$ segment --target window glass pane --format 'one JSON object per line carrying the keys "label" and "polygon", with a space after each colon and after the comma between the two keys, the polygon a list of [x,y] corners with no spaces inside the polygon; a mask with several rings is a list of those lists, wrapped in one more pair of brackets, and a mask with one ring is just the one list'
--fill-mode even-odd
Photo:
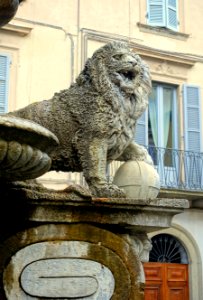
{"label": "window glass pane", "polygon": [[153,86],[151,96],[150,94],[149,103],[149,126],[148,130],[149,138],[149,145],[154,146],[158,146],[158,120],[157,101],[157,87],[155,86]]}
{"label": "window glass pane", "polygon": [[[163,117],[162,121],[163,127],[163,144],[164,148],[173,148],[173,139],[174,141],[173,135],[172,116],[173,92],[173,88],[168,88],[164,87],[163,90],[163,113],[162,117]],[[166,151],[165,154],[164,161],[164,165],[167,166],[172,166],[172,152],[170,151]]]}
{"label": "window glass pane", "polygon": [[172,127],[172,106],[173,96],[173,92],[172,88],[168,88],[164,87],[163,90],[163,113],[162,117],[163,131],[163,144],[164,148],[173,148],[173,144]]}
{"label": "window glass pane", "polygon": [[148,123],[148,139],[149,149],[149,153],[151,156],[155,165],[157,165],[157,148],[156,148],[158,145],[158,112],[157,108],[158,98],[158,93],[157,86],[153,86],[151,94],[149,100],[149,107],[148,112],[149,110]]}
{"label": "window glass pane", "polygon": [[149,111],[148,122],[148,134],[149,148],[149,152],[153,159],[155,164],[159,164],[160,162],[164,163],[164,166],[173,167],[173,159],[172,155],[173,151],[171,149],[175,148],[175,134],[177,134],[175,131],[176,127],[175,118],[175,111],[174,113],[175,105],[174,100],[175,94],[175,87],[162,84],[153,84],[152,92],[149,98],[149,106],[148,113]]}

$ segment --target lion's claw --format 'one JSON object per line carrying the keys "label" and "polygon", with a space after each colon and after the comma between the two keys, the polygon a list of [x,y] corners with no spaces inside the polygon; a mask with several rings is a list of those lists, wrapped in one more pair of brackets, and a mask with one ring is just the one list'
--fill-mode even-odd
{"label": "lion's claw", "polygon": [[123,189],[118,188],[116,185],[110,184],[106,184],[104,185],[95,187],[91,187],[91,191],[93,196],[95,197],[102,198],[126,198],[126,195]]}

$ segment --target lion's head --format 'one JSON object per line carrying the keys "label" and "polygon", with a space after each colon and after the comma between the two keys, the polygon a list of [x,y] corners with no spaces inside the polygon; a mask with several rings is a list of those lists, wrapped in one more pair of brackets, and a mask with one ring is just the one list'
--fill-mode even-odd
{"label": "lion's head", "polygon": [[149,69],[145,62],[136,54],[129,49],[128,43],[120,42],[111,42],[95,51],[92,57],[88,59],[83,70],[77,79],[77,84],[83,84],[88,82],[91,85],[93,85],[97,92],[107,95],[108,92],[116,97],[130,97],[131,101],[137,103],[137,116],[138,118],[145,109],[148,102],[148,96],[151,90],[151,82]]}

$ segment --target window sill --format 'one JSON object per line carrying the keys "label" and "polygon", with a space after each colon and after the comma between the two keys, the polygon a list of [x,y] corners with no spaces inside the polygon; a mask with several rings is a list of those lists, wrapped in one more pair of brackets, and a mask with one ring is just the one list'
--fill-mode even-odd
{"label": "window sill", "polygon": [[167,28],[159,27],[155,27],[145,24],[138,22],[137,24],[141,31],[154,34],[158,34],[164,36],[166,36],[172,38],[183,40],[187,40],[189,38],[189,34],[187,34],[180,32],[174,31]]}

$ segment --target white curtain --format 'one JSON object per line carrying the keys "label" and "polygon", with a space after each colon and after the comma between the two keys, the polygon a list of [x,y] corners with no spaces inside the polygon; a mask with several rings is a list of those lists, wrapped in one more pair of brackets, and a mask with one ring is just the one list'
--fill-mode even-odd
{"label": "white curtain", "polygon": [[149,100],[149,119],[151,127],[154,144],[157,148],[158,144],[158,119],[157,102],[157,88],[155,87],[153,87],[153,90],[151,96]]}
{"label": "white curtain", "polygon": [[[169,135],[170,124],[171,120],[172,106],[172,90],[170,89],[165,89],[164,87],[163,94],[163,120],[164,136],[163,143],[164,143],[163,147],[166,148],[168,143]],[[172,145],[169,145],[169,147],[172,147]]]}

